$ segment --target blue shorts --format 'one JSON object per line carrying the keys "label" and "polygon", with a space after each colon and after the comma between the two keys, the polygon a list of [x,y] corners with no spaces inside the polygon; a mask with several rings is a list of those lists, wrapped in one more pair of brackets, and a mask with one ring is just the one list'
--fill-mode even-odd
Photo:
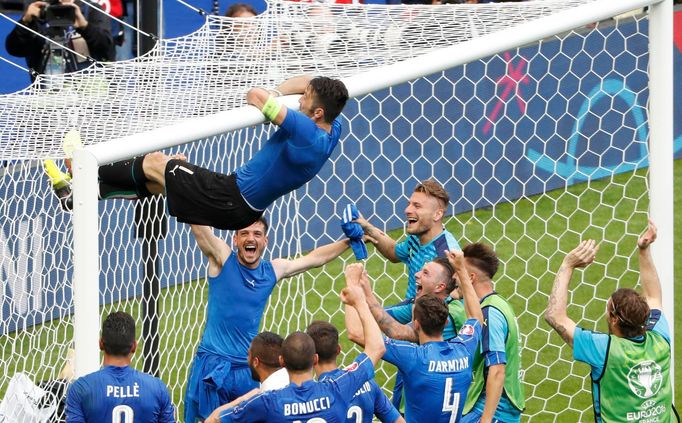
{"label": "blue shorts", "polygon": [[184,421],[188,423],[194,423],[197,419],[204,420],[218,407],[231,401],[259,386],[259,382],[253,381],[250,368],[246,365],[233,363],[223,357],[203,352],[197,352],[191,367],[185,394],[184,415]]}

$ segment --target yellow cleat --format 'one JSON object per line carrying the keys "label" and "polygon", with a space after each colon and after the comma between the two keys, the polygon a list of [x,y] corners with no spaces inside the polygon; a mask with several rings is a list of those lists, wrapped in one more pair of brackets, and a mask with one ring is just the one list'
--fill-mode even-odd
{"label": "yellow cleat", "polygon": [[53,188],[57,189],[62,188],[69,185],[71,180],[71,176],[67,173],[62,172],[53,160],[44,160],[43,165],[44,165],[44,169],[49,178]]}
{"label": "yellow cleat", "polygon": [[64,210],[71,210],[73,205],[72,203],[71,182],[71,175],[61,171],[53,160],[44,160],[43,164],[44,170],[50,180],[53,189],[59,200],[61,205]]}

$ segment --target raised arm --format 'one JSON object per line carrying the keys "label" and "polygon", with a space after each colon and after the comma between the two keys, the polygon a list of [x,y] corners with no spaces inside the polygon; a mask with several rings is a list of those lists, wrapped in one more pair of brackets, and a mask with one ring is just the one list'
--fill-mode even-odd
{"label": "raised arm", "polygon": [[383,333],[390,338],[398,340],[403,340],[418,343],[418,337],[417,333],[411,325],[407,324],[402,324],[392,317],[379,302],[372,291],[370,280],[366,272],[363,272],[360,279],[360,283],[365,295],[367,303],[373,316]]}
{"label": "raised arm", "polygon": [[459,281],[460,288],[464,302],[465,313],[467,318],[474,318],[479,320],[483,325],[484,321],[479,299],[475,291],[467,269],[463,252],[459,250],[453,250],[449,251],[446,251],[446,255],[451,265],[455,269],[455,273]]}
{"label": "raised arm", "polygon": [[642,292],[646,299],[648,304],[651,309],[662,309],[662,291],[660,281],[651,255],[650,246],[656,239],[657,235],[657,228],[652,220],[649,219],[648,227],[645,233],[640,237],[638,241],[640,272],[640,279],[642,288]]}
{"label": "raised arm", "polygon": [[368,307],[363,290],[356,282],[362,273],[364,267],[359,263],[354,263],[346,267],[346,277],[348,286],[343,289],[340,296],[343,303],[354,308],[361,322],[365,340],[364,353],[370,358],[374,365],[376,365],[385,352],[386,348],[384,344],[381,332]]}
{"label": "raised arm", "polygon": [[277,88],[273,90],[257,87],[249,90],[246,97],[247,103],[258,108],[273,124],[280,125],[284,120],[287,113],[287,108],[283,106],[273,98],[280,95],[303,94],[306,88],[313,77],[308,75],[301,75],[290,78],[281,83]]}
{"label": "raised arm", "polygon": [[576,323],[567,316],[567,306],[568,288],[574,269],[585,267],[594,261],[595,256],[598,250],[598,246],[594,240],[586,240],[581,242],[576,248],[566,255],[557,273],[544,317],[548,324],[561,336],[564,341],[572,347]]}
{"label": "raised arm", "polygon": [[208,226],[194,225],[190,225],[191,230],[201,251],[209,259],[209,268],[208,270],[209,276],[217,276],[220,272],[224,263],[232,252],[231,248],[227,244],[226,242],[215,235],[212,228]]}
{"label": "raised arm", "polygon": [[387,259],[394,263],[400,262],[395,252],[396,241],[394,240],[384,232],[374,226],[361,215],[358,219],[354,220],[360,224],[365,233],[368,237],[368,240],[372,242],[377,250]]}
{"label": "raised arm", "polygon": [[339,256],[348,249],[350,245],[349,240],[345,239],[315,249],[306,255],[296,259],[291,260],[285,259],[278,259],[272,260],[272,264],[278,279],[289,277],[308,270],[325,265]]}

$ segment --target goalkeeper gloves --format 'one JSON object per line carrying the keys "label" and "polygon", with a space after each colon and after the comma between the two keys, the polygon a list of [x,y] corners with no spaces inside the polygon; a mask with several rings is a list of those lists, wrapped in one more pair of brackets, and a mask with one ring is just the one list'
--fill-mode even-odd
{"label": "goalkeeper gloves", "polygon": [[368,253],[365,244],[363,240],[364,232],[360,224],[352,221],[360,216],[357,207],[353,204],[348,204],[344,209],[341,226],[344,233],[350,240],[351,247],[357,260],[362,260],[368,258]]}

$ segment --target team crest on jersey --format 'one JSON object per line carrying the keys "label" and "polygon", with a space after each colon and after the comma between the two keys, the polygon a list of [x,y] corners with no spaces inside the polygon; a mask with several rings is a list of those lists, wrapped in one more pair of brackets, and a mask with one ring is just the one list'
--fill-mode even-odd
{"label": "team crest on jersey", "polygon": [[663,380],[661,368],[658,364],[651,360],[647,360],[639,363],[630,369],[627,376],[629,386],[633,393],[639,397],[645,399],[656,395],[662,386]]}
{"label": "team crest on jersey", "polygon": [[463,325],[459,332],[459,333],[463,335],[470,336],[474,334],[474,328],[472,325],[466,324],[464,325]]}
{"label": "team crest on jersey", "polygon": [[349,372],[353,372],[358,369],[359,365],[357,362],[353,362],[351,365],[347,366],[344,370]]}

